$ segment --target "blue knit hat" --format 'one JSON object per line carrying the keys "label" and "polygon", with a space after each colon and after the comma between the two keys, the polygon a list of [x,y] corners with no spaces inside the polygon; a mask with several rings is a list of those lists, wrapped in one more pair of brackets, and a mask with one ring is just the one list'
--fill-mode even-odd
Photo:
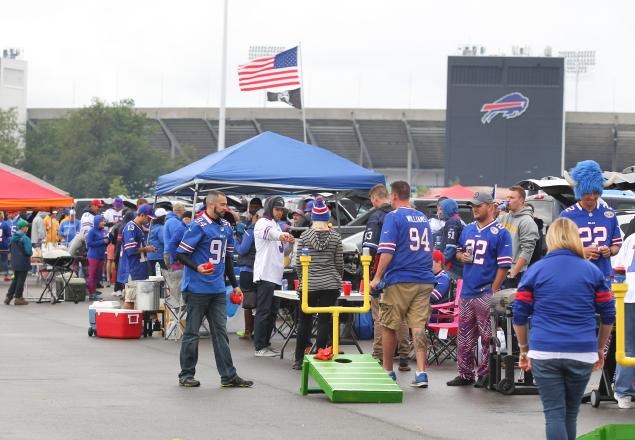
{"label": "blue knit hat", "polygon": [[320,197],[317,197],[313,205],[311,213],[311,217],[312,221],[321,221],[328,222],[330,218],[330,212],[324,201],[324,199]]}
{"label": "blue knit hat", "polygon": [[570,171],[570,176],[574,184],[574,191],[576,199],[581,199],[582,195],[585,194],[598,193],[601,197],[604,187],[604,180],[601,168],[598,163],[592,160],[586,160],[577,163],[575,167]]}

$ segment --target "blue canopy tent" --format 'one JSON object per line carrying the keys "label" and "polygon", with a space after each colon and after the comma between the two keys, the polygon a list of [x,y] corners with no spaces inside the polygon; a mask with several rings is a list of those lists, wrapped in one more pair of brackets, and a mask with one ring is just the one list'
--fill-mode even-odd
{"label": "blue canopy tent", "polygon": [[379,183],[385,183],[385,178],[383,174],[370,171],[325,149],[311,145],[271,132],[265,132],[219,152],[211,154],[176,171],[159,177],[157,182],[156,195],[193,195],[211,190],[218,190],[233,194],[303,194],[314,191],[331,192],[366,190]]}

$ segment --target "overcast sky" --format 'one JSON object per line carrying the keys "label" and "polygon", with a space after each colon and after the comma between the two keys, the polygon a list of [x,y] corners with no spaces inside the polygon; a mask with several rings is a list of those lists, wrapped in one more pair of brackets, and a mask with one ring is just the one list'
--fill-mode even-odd
{"label": "overcast sky", "polygon": [[[562,50],[596,50],[597,66],[580,79],[578,108],[582,111],[635,112],[634,66],[635,1],[462,1],[276,0],[229,0],[227,107],[263,106],[263,92],[239,92],[235,66],[248,61],[248,46],[262,44],[292,47],[301,42],[307,107],[445,108],[447,55],[456,55],[461,44],[482,44],[489,54],[511,54],[512,45],[529,46],[533,55],[543,56],[545,46],[552,46],[554,54]],[[0,14],[0,47],[21,47],[29,64],[28,107],[66,107],[87,105],[93,96],[109,101],[132,97],[139,107],[191,107],[218,106],[219,100],[222,0],[154,1],[139,0],[79,1],[20,0],[2,3]],[[574,78],[567,76],[566,109],[573,110]]]}

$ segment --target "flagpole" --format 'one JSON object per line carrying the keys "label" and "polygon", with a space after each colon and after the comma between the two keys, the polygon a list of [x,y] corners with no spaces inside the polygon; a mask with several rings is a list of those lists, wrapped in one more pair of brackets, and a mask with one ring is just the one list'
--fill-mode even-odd
{"label": "flagpole", "polygon": [[222,55],[221,68],[221,81],[219,119],[218,146],[218,151],[225,149],[225,129],[226,107],[226,85],[227,63],[227,33],[228,11],[228,0],[224,0],[223,21]]}
{"label": "flagpole", "polygon": [[303,140],[306,145],[307,141],[307,135],[306,116],[305,107],[304,90],[305,82],[304,84],[303,73],[302,61],[301,50],[301,43],[298,43],[298,60],[300,67],[300,80],[301,102],[301,107],[303,127]]}

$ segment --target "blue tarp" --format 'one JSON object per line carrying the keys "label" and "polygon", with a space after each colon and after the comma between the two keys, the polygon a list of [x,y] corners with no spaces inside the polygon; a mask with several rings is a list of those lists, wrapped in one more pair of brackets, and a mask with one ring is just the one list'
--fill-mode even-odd
{"label": "blue tarp", "polygon": [[383,174],[370,171],[325,149],[311,145],[271,132],[265,132],[219,152],[214,153],[171,173],[158,177],[156,195],[174,194],[183,195],[193,194],[196,184],[201,191],[216,189],[230,193],[249,194],[298,194],[316,190],[330,192],[353,190],[367,190],[376,184],[386,182]]}

